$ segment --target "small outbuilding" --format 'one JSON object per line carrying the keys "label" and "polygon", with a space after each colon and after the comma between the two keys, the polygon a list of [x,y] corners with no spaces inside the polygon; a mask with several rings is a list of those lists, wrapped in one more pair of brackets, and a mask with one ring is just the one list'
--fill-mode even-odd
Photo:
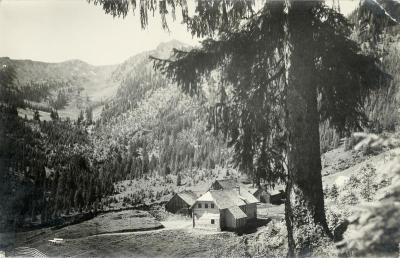
{"label": "small outbuilding", "polygon": [[267,190],[267,186],[260,186],[259,188],[255,189],[253,189],[250,191],[260,202],[265,203],[269,203],[279,205],[285,202],[285,197],[286,199],[284,188],[283,186],[277,186],[273,189]]}
{"label": "small outbuilding", "polygon": [[179,193],[177,193],[166,203],[165,207],[166,211],[176,214],[181,214],[191,216],[192,214],[191,206],[196,202],[197,196],[194,192],[189,190],[186,190]]}
{"label": "small outbuilding", "polygon": [[274,189],[274,190],[270,192],[270,202],[271,204],[280,205],[284,203],[285,203],[286,197],[285,191],[282,189]]}
{"label": "small outbuilding", "polygon": [[236,189],[239,187],[239,183],[234,179],[216,179],[212,184],[210,188],[210,190],[229,190]]}
{"label": "small outbuilding", "polygon": [[260,188],[252,189],[251,192],[255,197],[256,198],[262,203],[270,203],[271,195],[265,188],[266,187],[258,187]]}

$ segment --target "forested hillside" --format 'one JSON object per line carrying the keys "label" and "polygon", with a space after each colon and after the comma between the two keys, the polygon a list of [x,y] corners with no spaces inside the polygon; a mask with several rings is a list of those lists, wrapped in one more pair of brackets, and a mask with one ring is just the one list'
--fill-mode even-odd
{"label": "forested hillside", "polygon": [[16,109],[1,106],[0,123],[1,145],[0,143],[1,195],[0,227],[3,231],[5,227],[24,226],[26,222],[53,223],[62,215],[67,215],[72,212],[79,212],[97,209],[102,196],[113,193],[113,185],[110,177],[100,173],[95,160],[91,154],[92,147],[86,129],[82,126],[76,125],[68,121],[55,120],[50,122],[35,120],[26,120],[18,117]]}
{"label": "forested hillside", "polygon": [[[120,81],[120,86],[115,98],[106,103],[100,118],[92,125],[90,116],[82,114],[76,119],[66,119],[51,109],[51,120],[45,121],[37,110],[31,119],[18,116],[18,111],[31,108],[27,89],[21,87],[17,65],[5,61],[2,72],[2,92],[12,97],[2,99],[1,126],[1,156],[2,177],[8,179],[1,182],[13,182],[1,188],[4,204],[1,214],[2,226],[21,226],[32,223],[47,224],[57,223],[58,219],[67,215],[99,210],[111,201],[104,197],[115,193],[114,183],[127,179],[133,180],[159,176],[165,182],[170,180],[165,176],[179,174],[180,181],[190,178],[201,168],[212,169],[218,165],[225,166],[231,156],[222,137],[214,135],[207,130],[207,100],[204,96],[194,99],[181,93],[175,85],[171,84],[159,73],[154,70],[148,55],[167,56],[172,47],[177,47],[181,43],[162,44],[158,49],[133,57],[117,68],[113,73],[114,81]],[[46,83],[35,82],[30,84],[38,94],[46,95],[47,89],[51,95],[52,88],[47,88]],[[129,202],[133,204],[142,202],[143,198],[134,195]],[[137,189],[146,196],[151,189]],[[16,73],[12,76],[6,76],[14,67]],[[71,83],[83,83],[84,76]],[[60,78],[67,78],[64,71]],[[11,103],[14,98],[19,101]],[[159,194],[170,194],[166,191]]]}
{"label": "forested hillside", "polygon": [[113,171],[119,175],[119,179],[132,179],[147,174],[165,175],[170,173],[177,174],[190,169],[194,174],[197,168],[213,168],[217,165],[225,165],[230,156],[224,140],[222,136],[214,135],[207,130],[208,108],[206,96],[191,98],[180,92],[178,88],[157,71],[154,71],[149,55],[163,58],[168,57],[173,48],[184,46],[175,40],[160,45],[157,49],[132,57],[118,67],[112,75],[122,82],[116,96],[104,109],[101,116],[94,129],[94,138],[96,149],[96,153],[102,160],[111,156],[115,157]]}

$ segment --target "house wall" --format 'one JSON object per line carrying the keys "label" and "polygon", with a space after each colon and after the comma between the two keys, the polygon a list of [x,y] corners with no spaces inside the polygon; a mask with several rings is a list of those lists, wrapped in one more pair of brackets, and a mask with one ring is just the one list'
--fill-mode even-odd
{"label": "house wall", "polygon": [[248,204],[240,206],[238,207],[247,215],[248,219],[255,219],[257,216],[257,204],[255,203],[253,204]]}
{"label": "house wall", "polygon": [[220,210],[220,226],[221,230],[224,230],[226,227],[226,209],[222,210]]}
{"label": "house wall", "polygon": [[253,204],[249,204],[245,205],[246,209],[244,212],[245,212],[249,220],[250,219],[256,219],[257,217],[257,204],[255,203]]}
{"label": "house wall", "polygon": [[[197,201],[194,206],[193,209],[193,223],[194,228],[208,229],[220,231],[221,229],[221,219],[220,212],[215,203],[213,202]],[[214,204],[214,208],[211,208],[211,204]],[[214,224],[211,223],[212,218],[214,220]],[[206,203],[208,206],[208,208],[205,208]],[[198,207],[200,203],[201,207]]]}
{"label": "house wall", "polygon": [[270,203],[270,194],[267,192],[263,190],[260,190],[256,192],[255,191],[254,195],[260,202],[265,203]]}
{"label": "house wall", "polygon": [[225,227],[228,229],[235,229],[236,227],[236,221],[232,214],[226,209],[224,213],[225,221]]}
{"label": "house wall", "polygon": [[242,228],[246,225],[247,221],[247,219],[245,218],[235,219],[233,215],[230,213],[228,209],[226,209],[225,211],[224,209],[225,224],[225,228],[229,229],[234,230]]}
{"label": "house wall", "polygon": [[273,204],[279,205],[283,203],[284,203],[285,195],[285,193],[284,192],[280,192],[280,193],[272,195],[271,195],[270,199],[270,203]]}

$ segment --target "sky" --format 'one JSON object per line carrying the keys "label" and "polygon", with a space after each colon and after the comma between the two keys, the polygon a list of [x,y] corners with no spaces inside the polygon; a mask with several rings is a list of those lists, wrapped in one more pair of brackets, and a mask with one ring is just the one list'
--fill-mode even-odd
{"label": "sky", "polygon": [[[193,38],[184,25],[180,24],[179,17],[176,22],[170,22],[170,32],[162,30],[158,13],[145,31],[141,29],[138,15],[128,14],[125,19],[113,17],[105,14],[101,7],[90,4],[85,0],[0,0],[0,56],[7,56],[14,59],[29,59],[48,62],[59,62],[72,59],[79,59],[95,65],[117,64],[122,62],[131,56],[146,50],[154,49],[160,43],[175,39],[191,45],[198,44],[199,39]],[[340,4],[344,13],[350,12],[358,4],[358,0],[340,0]]]}

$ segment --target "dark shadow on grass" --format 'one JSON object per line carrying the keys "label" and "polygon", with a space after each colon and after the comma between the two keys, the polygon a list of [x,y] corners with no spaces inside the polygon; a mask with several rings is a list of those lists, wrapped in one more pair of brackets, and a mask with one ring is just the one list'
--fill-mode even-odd
{"label": "dark shadow on grass", "polygon": [[245,227],[239,232],[238,231],[238,235],[255,233],[259,227],[261,227],[267,225],[271,220],[271,218],[259,218],[252,220],[248,221]]}

